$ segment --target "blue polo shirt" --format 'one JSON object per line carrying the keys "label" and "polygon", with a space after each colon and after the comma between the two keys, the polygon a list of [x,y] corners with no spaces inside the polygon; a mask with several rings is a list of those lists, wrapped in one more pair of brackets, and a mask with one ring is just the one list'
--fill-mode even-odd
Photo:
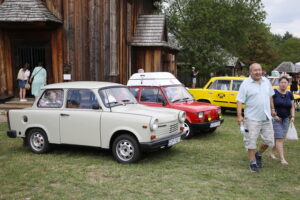
{"label": "blue polo shirt", "polygon": [[236,99],[236,100],[245,104],[244,116],[248,119],[257,121],[270,120],[272,119],[271,114],[270,101],[270,97],[274,96],[274,91],[270,82],[266,77],[262,77],[261,81],[259,83],[254,80],[250,77],[244,80],[239,89],[238,95]]}
{"label": "blue polo shirt", "polygon": [[274,105],[277,115],[281,118],[287,118],[290,116],[290,112],[292,105],[292,100],[294,100],[293,94],[291,92],[287,91],[286,94],[282,94],[275,89],[275,93],[273,97]]}

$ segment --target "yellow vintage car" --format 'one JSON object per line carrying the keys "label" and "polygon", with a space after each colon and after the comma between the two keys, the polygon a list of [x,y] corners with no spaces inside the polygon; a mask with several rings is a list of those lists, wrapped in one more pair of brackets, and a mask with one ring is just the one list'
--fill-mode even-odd
{"label": "yellow vintage car", "polygon": [[[233,77],[225,76],[223,77],[214,77],[210,79],[206,85],[202,88],[188,89],[188,90],[194,97],[197,101],[201,102],[205,102],[220,106],[223,110],[224,111],[227,109],[235,110],[237,102],[236,99],[239,89],[239,88],[241,84],[247,77]],[[300,104],[300,95],[294,94],[295,102],[295,106],[297,110],[299,110]],[[273,85],[273,89],[279,86]]]}

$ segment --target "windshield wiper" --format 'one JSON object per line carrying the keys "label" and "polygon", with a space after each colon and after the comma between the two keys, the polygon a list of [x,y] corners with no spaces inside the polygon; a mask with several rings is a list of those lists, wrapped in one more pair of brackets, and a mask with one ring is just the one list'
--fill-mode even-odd
{"label": "windshield wiper", "polygon": [[134,104],[134,102],[133,102],[129,99],[123,99],[122,102],[124,102],[126,104]]}
{"label": "windshield wiper", "polygon": [[120,103],[116,101],[117,102],[109,102],[108,104],[112,106],[122,105],[124,105]]}
{"label": "windshield wiper", "polygon": [[189,97],[185,97],[185,98],[173,100],[172,103],[173,103],[181,101],[185,101],[191,99]]}

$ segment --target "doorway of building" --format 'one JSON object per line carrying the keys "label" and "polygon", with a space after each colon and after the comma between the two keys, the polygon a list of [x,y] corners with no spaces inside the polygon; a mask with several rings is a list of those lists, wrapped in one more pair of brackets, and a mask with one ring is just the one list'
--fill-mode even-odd
{"label": "doorway of building", "polygon": [[[15,41],[12,46],[12,61],[13,71],[12,69],[14,81],[17,77],[18,72],[22,66],[26,63],[30,64],[30,69],[31,75],[34,68],[37,64],[38,62],[42,62],[44,66],[47,71],[47,83],[51,83],[53,78],[52,75],[52,67],[51,56],[50,41],[38,41],[40,42],[32,41]],[[14,84],[14,92],[15,96],[18,96],[19,89],[18,86],[17,81],[15,81]],[[27,91],[27,96],[32,96],[31,91]]]}

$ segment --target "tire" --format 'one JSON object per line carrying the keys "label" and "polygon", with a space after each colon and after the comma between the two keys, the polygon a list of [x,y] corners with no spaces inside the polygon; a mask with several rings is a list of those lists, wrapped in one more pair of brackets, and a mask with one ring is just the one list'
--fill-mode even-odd
{"label": "tire", "polygon": [[45,132],[41,129],[39,129],[35,128],[35,129],[30,130],[27,137],[27,144],[32,152],[39,154],[42,154],[48,152],[49,148],[49,144],[47,136]]}
{"label": "tire", "polygon": [[221,107],[221,111],[223,115],[225,113],[227,109],[223,107]]}
{"label": "tire", "polygon": [[141,157],[141,151],[139,145],[137,141],[133,136],[126,134],[122,134],[115,139],[112,146],[112,152],[114,157],[117,161],[117,162],[125,164],[134,163],[138,161]]}
{"label": "tire", "polygon": [[194,132],[191,127],[191,124],[186,120],[184,123],[185,130],[183,131],[187,132],[183,135],[182,134],[182,139],[189,139],[193,137],[194,133]]}

